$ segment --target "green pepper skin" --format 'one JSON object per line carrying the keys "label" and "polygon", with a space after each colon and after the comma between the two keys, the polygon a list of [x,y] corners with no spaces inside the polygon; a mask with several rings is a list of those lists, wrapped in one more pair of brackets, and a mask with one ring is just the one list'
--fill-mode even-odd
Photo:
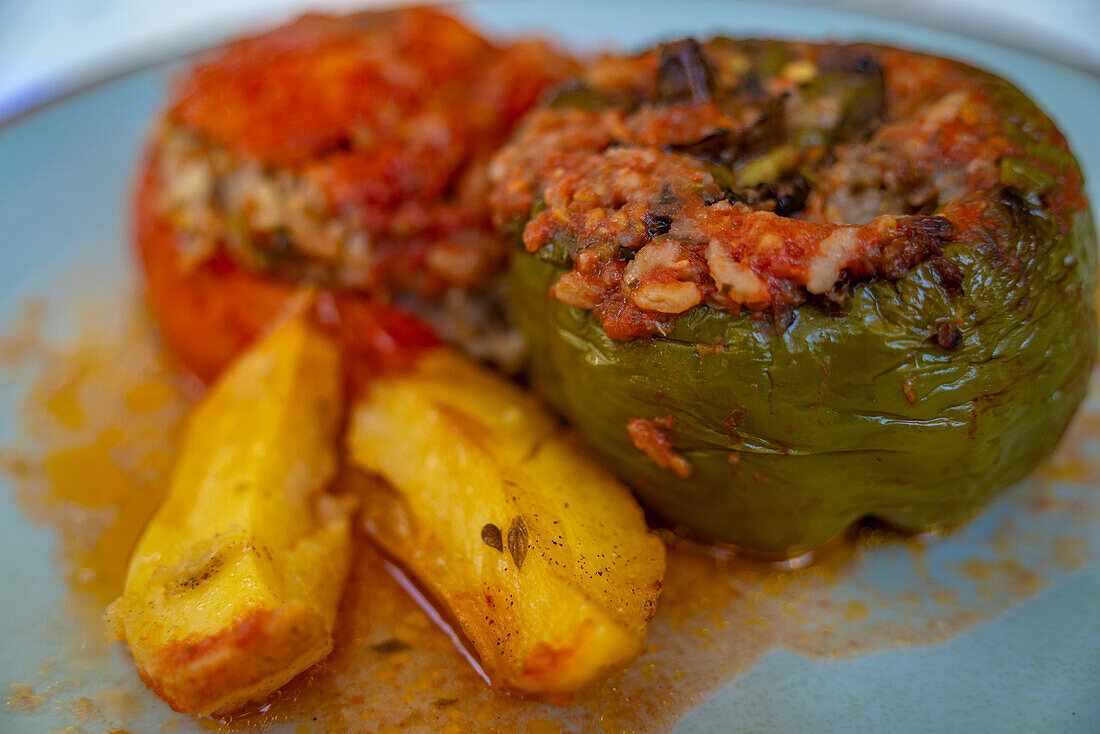
{"label": "green pepper skin", "polygon": [[[972,243],[952,243],[943,255],[964,273],[963,294],[952,298],[940,284],[933,262],[923,263],[898,282],[877,281],[857,287],[845,305],[846,316],[832,316],[812,305],[798,307],[794,322],[782,334],[750,317],[700,308],[682,318],[668,338],[624,342],[608,339],[591,313],[564,305],[545,294],[564,269],[534,257],[515,257],[513,276],[516,319],[530,346],[532,383],[585,436],[598,456],[635,488],[640,500],[660,517],[711,538],[787,557],[818,547],[862,517],[872,516],[909,531],[953,524],[966,519],[999,490],[1027,475],[1051,452],[1083,397],[1097,345],[1095,306],[1096,237],[1090,213],[1077,214],[1073,233],[1056,237],[1053,222],[1036,212],[1006,248],[1023,266],[1013,272],[995,254]],[[694,469],[685,480],[652,462],[634,446],[626,428],[630,418],[660,419],[670,414],[677,420],[665,433]],[[963,342],[948,351],[935,342],[935,328],[948,320],[958,323]]]}
{"label": "green pepper skin", "polygon": [[[1097,234],[1087,203],[1072,214],[1052,212],[1053,187],[1080,185],[1079,168],[1051,122],[1018,88],[974,68],[975,79],[1003,113],[1002,131],[1024,154],[1000,160],[1002,189],[973,193],[987,202],[985,226],[973,229],[972,241],[956,240],[897,280],[879,279],[854,284],[839,315],[810,300],[789,310],[794,319],[777,327],[770,313],[737,315],[702,304],[680,315],[667,335],[622,342],[608,338],[593,312],[569,306],[548,295],[551,287],[570,267],[578,246],[570,234],[558,235],[533,253],[518,252],[512,261],[511,282],[515,322],[528,341],[530,382],[585,437],[595,454],[632,486],[653,515],[705,537],[787,558],[821,546],[863,517],[873,517],[904,530],[921,530],[963,522],[999,491],[1028,475],[1054,448],[1084,397],[1097,349]],[[693,469],[687,477],[661,467],[634,444],[627,424],[636,419],[650,420]],[[876,97],[865,88],[851,98],[873,111]],[[783,46],[748,42],[747,48],[780,53]],[[513,221],[510,234],[519,241],[523,223]],[[847,90],[843,76],[823,80]]]}

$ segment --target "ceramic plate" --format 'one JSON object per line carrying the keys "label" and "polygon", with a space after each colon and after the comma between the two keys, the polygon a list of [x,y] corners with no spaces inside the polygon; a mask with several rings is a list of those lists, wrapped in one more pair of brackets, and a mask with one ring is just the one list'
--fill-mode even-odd
{"label": "ceramic plate", "polygon": [[[684,607],[676,619],[657,618],[656,639],[702,638],[696,647],[650,649],[636,667],[653,664],[668,685],[643,687],[647,700],[630,702],[633,728],[683,731],[1099,731],[1100,715],[1100,446],[1091,427],[1100,426],[1100,398],[1096,389],[1057,456],[1034,477],[1009,491],[967,526],[919,550],[904,541],[859,547],[850,561],[829,571],[769,583],[737,582],[721,602]],[[126,200],[140,145],[173,67],[170,63],[106,82],[0,127],[0,299],[11,328],[27,298],[41,298],[51,314],[73,315],[64,304],[72,291],[129,294],[133,288],[127,243]],[[0,478],[0,695],[0,731],[37,733],[76,725],[92,730],[201,731],[203,723],[172,713],[139,683],[121,645],[93,655],[76,653],[99,647],[98,630],[76,620],[56,556],[56,531],[29,520],[12,483]],[[1100,203],[1100,81],[1046,61],[958,37],[837,13],[753,4],[632,0],[625,2],[502,2],[465,5],[466,13],[489,31],[548,33],[575,47],[635,47],[682,34],[858,39],[902,45],[967,60],[1016,82],[1056,119],[1084,166],[1092,200]],[[22,433],[18,408],[26,401],[27,368],[0,370],[0,440],[8,460]],[[606,715],[539,707],[540,727],[560,717],[563,729],[616,726]],[[631,692],[626,678],[602,694],[607,705]],[[47,336],[59,338],[69,318],[46,320]],[[308,732],[313,722],[289,721],[274,729]],[[372,730],[369,720],[351,726]]]}

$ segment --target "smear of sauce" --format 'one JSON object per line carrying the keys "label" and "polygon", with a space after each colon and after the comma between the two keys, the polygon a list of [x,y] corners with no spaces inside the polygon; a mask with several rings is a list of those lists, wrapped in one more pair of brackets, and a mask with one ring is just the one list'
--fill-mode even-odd
{"label": "smear of sauce", "polygon": [[338,617],[336,649],[327,661],[289,684],[258,711],[226,721],[200,720],[172,713],[140,684],[121,645],[102,643],[101,609],[121,591],[129,553],[163,493],[181,421],[198,390],[161,353],[153,327],[140,311],[104,330],[80,330],[74,343],[57,345],[41,340],[42,308],[32,308],[0,346],[4,372],[27,385],[20,440],[0,450],[0,460],[28,517],[57,530],[59,572],[69,581],[66,605],[57,611],[56,656],[22,681],[0,681],[8,711],[31,715],[48,711],[62,719],[97,728],[126,726],[165,731],[203,729],[232,731],[279,725],[298,734],[355,730],[416,732],[515,731],[542,734],[663,730],[772,650],[783,649],[814,657],[859,655],[885,649],[942,642],[1033,596],[1055,576],[1078,569],[1096,556],[1089,535],[1100,520],[1100,460],[1097,456],[1100,414],[1081,414],[1053,459],[1031,480],[1007,493],[978,521],[940,539],[903,539],[881,530],[861,528],[808,567],[783,572],[672,538],[664,590],[644,654],[629,666],[569,700],[525,699],[493,692],[456,649],[451,637],[403,590],[399,575],[365,539],[357,543],[352,576]]}

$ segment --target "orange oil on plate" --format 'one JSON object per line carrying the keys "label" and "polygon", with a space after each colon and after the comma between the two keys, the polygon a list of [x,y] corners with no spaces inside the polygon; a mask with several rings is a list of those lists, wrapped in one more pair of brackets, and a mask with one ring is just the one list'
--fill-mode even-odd
{"label": "orange oil on plate", "polygon": [[[950,573],[951,584],[929,573],[924,541],[868,528],[857,529],[807,567],[785,570],[736,558],[701,545],[669,537],[669,559],[663,593],[644,653],[628,666],[568,700],[525,698],[494,692],[457,649],[451,636],[406,591],[401,576],[363,537],[357,541],[353,571],[338,617],[336,649],[324,663],[298,677],[257,710],[231,720],[199,722],[211,730],[243,730],[274,723],[299,722],[298,733],[340,731],[511,731],[545,734],[572,731],[661,731],[772,650],[786,649],[808,656],[851,656],[902,646],[938,643],[990,618],[1041,590],[1053,572],[1076,569],[1089,560],[1090,546],[1083,534],[1089,523],[1100,522],[1100,498],[1090,488],[1100,477],[1100,468],[1081,458],[1080,442],[1100,431],[1100,416],[1081,415],[1056,455],[1031,482],[998,500],[1013,504],[997,531]],[[19,440],[0,450],[0,460],[28,517],[57,531],[59,573],[68,580],[68,603],[56,613],[58,658],[44,661],[33,681],[0,681],[11,710],[50,707],[95,729],[122,727],[154,708],[162,708],[168,732],[183,722],[142,685],[131,669],[114,678],[104,673],[107,658],[125,653],[120,643],[103,643],[101,611],[121,590],[129,554],[161,498],[172,465],[179,427],[200,388],[177,372],[160,351],[153,326],[139,312],[105,332],[83,333],[71,344],[48,344],[35,334],[42,317],[32,310],[0,344],[0,367],[27,387]],[[910,584],[887,593],[859,581],[861,567],[884,552],[909,565]],[[1046,515],[1062,519],[1057,537],[1039,531],[1029,519]]]}

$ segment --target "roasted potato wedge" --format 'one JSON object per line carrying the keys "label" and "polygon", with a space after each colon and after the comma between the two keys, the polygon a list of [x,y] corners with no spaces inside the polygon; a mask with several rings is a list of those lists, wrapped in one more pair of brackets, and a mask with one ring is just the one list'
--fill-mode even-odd
{"label": "roasted potato wedge", "polygon": [[149,686],[177,711],[205,714],[227,713],[271,692],[331,652],[333,621],[350,562],[350,517],[354,502],[324,493],[335,472],[343,391],[341,355],[334,342],[299,315],[279,326],[242,357],[218,381],[191,415],[167,498],[147,528],[132,557],[124,592],[107,610],[108,624],[116,637],[129,643],[139,673]]}
{"label": "roasted potato wedge", "polygon": [[538,403],[508,381],[441,348],[423,356],[412,373],[378,378],[353,409],[348,439],[350,461],[387,482],[365,482],[363,505],[366,530],[450,612],[494,683],[516,691],[557,693],[576,690],[640,653],[647,623],[654,611],[666,562],[663,543],[648,531],[641,510],[625,487],[594,462]]}

